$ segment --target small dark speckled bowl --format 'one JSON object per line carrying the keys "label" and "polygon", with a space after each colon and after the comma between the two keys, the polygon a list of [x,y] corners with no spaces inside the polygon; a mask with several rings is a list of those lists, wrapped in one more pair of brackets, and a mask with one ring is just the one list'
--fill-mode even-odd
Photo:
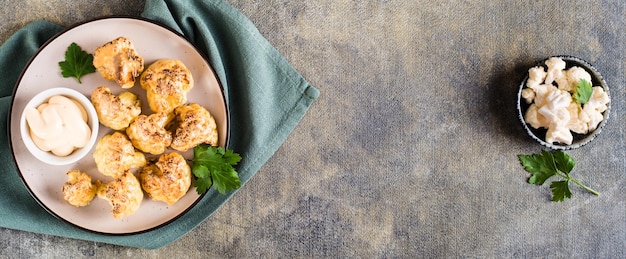
{"label": "small dark speckled bowl", "polygon": [[[579,134],[573,133],[573,140],[571,145],[561,144],[563,143],[554,143],[552,144],[545,141],[547,129],[541,128],[536,130],[525,122],[524,115],[529,107],[531,105],[526,103],[521,96],[522,90],[525,88],[528,77],[528,72],[519,86],[517,97],[517,107],[518,117],[528,135],[545,147],[556,150],[567,150],[581,147],[594,139],[601,131],[605,125],[608,119],[611,106],[611,100],[607,105],[607,110],[603,112],[604,119],[603,119],[595,130],[586,134]],[[579,58],[571,56],[554,56],[560,58],[566,62],[566,69],[575,66],[585,69],[591,76],[593,86],[602,86],[610,99],[610,95],[608,86],[599,72],[590,64]],[[547,69],[545,65],[546,58],[537,64],[539,66],[543,66]]]}

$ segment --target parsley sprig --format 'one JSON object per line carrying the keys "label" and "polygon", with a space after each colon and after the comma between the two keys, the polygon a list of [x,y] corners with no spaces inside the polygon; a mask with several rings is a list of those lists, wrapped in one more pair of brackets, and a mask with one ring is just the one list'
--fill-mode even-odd
{"label": "parsley sprig", "polygon": [[80,46],[75,43],[71,43],[68,47],[65,53],[65,60],[58,63],[61,70],[61,73],[64,78],[75,77],[80,84],[81,82],[81,77],[87,74],[94,73],[96,70],[93,64],[93,55],[86,52],[82,50]]}
{"label": "parsley sprig", "polygon": [[566,198],[571,198],[572,194],[569,188],[569,182],[572,182],[597,196],[601,195],[596,191],[586,186],[574,178],[570,176],[570,173],[575,166],[575,161],[569,155],[562,151],[554,151],[550,152],[543,149],[541,153],[529,155],[518,155],[518,157],[525,170],[531,174],[527,182],[531,184],[541,185],[553,176],[557,176],[565,180],[551,182],[550,187],[552,194],[552,201],[561,202]]}
{"label": "parsley sprig", "polygon": [[590,82],[584,79],[580,79],[580,80],[577,86],[573,95],[574,100],[580,104],[586,104],[589,100],[593,92],[593,90],[592,86]]}
{"label": "parsley sprig", "polygon": [[216,147],[206,144],[202,144],[194,147],[194,156],[192,160],[192,172],[195,177],[194,185],[198,194],[203,194],[210,188],[213,186],[217,189],[219,193],[224,194],[228,191],[240,188],[241,184],[238,174],[233,166],[235,166],[241,159],[240,155],[231,150],[227,150],[221,147]]}

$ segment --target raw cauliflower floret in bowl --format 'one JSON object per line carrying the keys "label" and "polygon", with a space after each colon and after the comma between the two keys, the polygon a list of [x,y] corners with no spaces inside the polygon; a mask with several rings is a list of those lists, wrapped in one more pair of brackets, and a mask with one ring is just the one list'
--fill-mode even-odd
{"label": "raw cauliflower floret in bowl", "polygon": [[[600,74],[593,66],[581,59],[570,56],[554,56],[540,62],[535,66],[530,68],[526,76],[520,85],[517,98],[517,106],[518,116],[527,133],[542,145],[552,149],[566,150],[580,147],[594,139],[604,126],[608,118],[610,109],[610,98],[608,86]],[[586,103],[580,103],[576,97],[578,86],[582,81],[590,82],[591,88],[591,95]]]}

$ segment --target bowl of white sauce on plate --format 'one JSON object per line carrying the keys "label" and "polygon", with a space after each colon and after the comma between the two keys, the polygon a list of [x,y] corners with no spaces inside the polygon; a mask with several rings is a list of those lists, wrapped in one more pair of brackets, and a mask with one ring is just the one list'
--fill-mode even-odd
{"label": "bowl of white sauce on plate", "polygon": [[20,118],[20,132],[25,146],[33,156],[41,161],[51,165],[66,165],[75,163],[89,153],[95,144],[99,128],[99,123],[96,111],[90,100],[80,92],[69,88],[58,87],[44,90],[33,97],[25,107]]}

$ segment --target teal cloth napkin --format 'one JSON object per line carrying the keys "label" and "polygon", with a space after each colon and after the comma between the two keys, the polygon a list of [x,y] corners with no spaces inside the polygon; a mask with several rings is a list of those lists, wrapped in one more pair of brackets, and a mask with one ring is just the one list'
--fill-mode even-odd
{"label": "teal cloth napkin", "polygon": [[[241,154],[243,159],[237,167],[242,184],[246,183],[277,150],[319,95],[319,91],[305,80],[258,31],[246,17],[223,0],[205,1],[147,0],[142,17],[163,23],[182,33],[201,50],[205,52],[223,85],[230,111],[231,133],[229,148]],[[7,140],[7,111],[9,107],[13,88],[21,71],[38,48],[63,28],[45,21],[36,21],[19,30],[0,47],[0,121],[6,125],[0,126],[0,160],[4,165],[0,171],[0,227],[86,240],[151,249],[162,247],[186,234],[212,214],[235,193],[223,195],[211,191],[190,211],[172,223],[161,228],[140,234],[125,236],[102,235],[77,229],[53,217],[37,204],[22,183],[14,166]]]}

